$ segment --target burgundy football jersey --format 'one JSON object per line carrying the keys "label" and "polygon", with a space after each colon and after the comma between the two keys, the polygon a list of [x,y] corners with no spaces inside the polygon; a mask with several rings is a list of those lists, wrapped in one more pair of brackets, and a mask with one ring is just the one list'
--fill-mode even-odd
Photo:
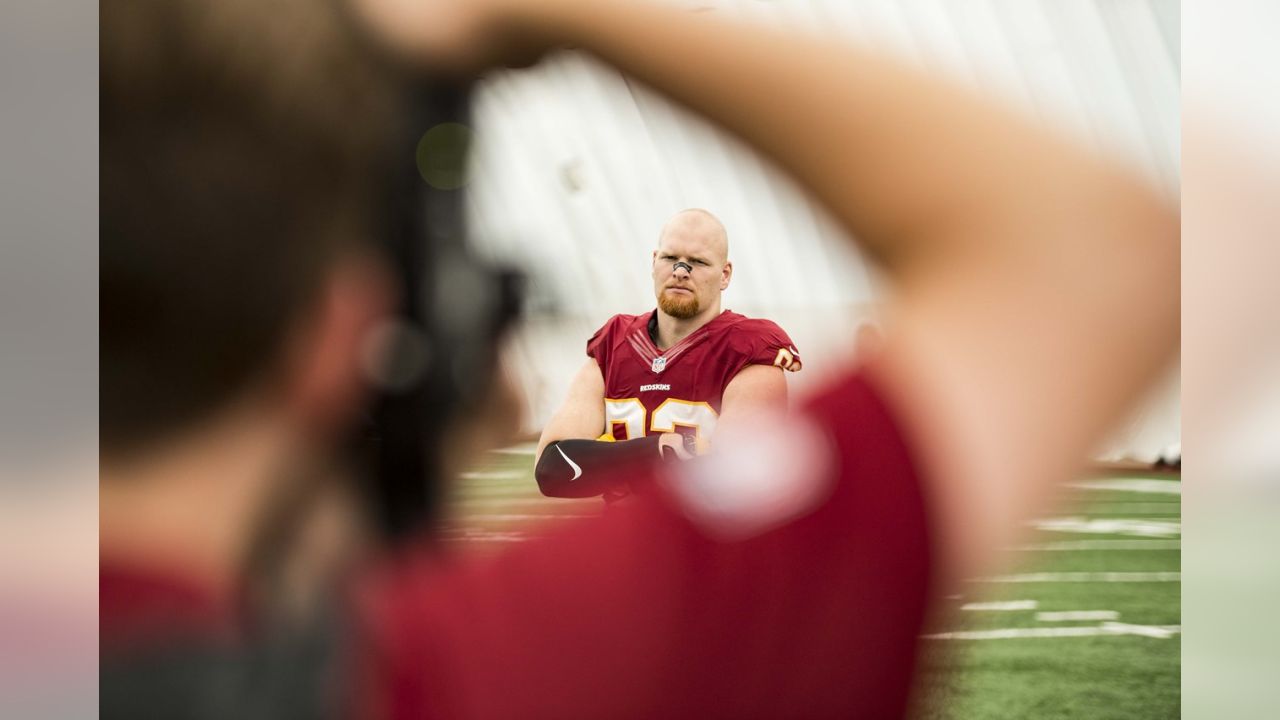
{"label": "burgundy football jersey", "polygon": [[728,310],[665,351],[657,349],[648,332],[656,311],[640,315],[615,315],[588,340],[586,353],[600,364],[605,384],[606,431],[619,441],[668,432],[710,436],[714,430],[726,386],[740,370],[750,364],[775,365],[789,371],[799,371],[803,363],[793,342],[779,326],[769,320],[749,318]]}

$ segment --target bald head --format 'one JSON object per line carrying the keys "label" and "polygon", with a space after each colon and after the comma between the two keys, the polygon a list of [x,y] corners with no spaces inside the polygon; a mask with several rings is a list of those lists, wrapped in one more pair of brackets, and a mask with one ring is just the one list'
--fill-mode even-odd
{"label": "bald head", "polygon": [[722,264],[726,262],[728,257],[728,242],[727,233],[722,223],[709,211],[699,208],[692,208],[678,212],[662,228],[659,238],[659,249],[663,247],[665,241],[669,239],[674,240],[695,241],[713,255],[713,259]]}
{"label": "bald head", "polygon": [[665,224],[660,234],[657,248],[653,254],[653,278],[655,292],[661,311],[672,318],[705,322],[720,312],[720,295],[729,285],[733,266],[728,260],[728,243],[725,228],[715,216],[703,209],[688,209],[678,213]]}

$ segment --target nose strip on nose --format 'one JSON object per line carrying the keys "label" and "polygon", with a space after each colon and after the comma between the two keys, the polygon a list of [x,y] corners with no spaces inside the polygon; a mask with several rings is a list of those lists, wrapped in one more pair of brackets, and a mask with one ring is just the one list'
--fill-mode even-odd
{"label": "nose strip on nose", "polygon": [[690,265],[681,261],[682,262],[676,262],[673,266],[673,272],[680,268],[684,268],[686,272],[691,273],[693,269]]}

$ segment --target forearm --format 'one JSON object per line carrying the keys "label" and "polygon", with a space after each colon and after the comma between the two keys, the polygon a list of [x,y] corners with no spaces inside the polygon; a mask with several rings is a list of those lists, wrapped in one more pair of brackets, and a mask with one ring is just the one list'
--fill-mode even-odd
{"label": "forearm", "polygon": [[659,459],[661,436],[655,435],[628,441],[614,442],[574,439],[550,442],[539,458],[535,470],[535,477],[543,494],[549,497],[568,498],[582,498],[599,496],[611,490],[623,490],[630,475],[625,469],[635,464]]}

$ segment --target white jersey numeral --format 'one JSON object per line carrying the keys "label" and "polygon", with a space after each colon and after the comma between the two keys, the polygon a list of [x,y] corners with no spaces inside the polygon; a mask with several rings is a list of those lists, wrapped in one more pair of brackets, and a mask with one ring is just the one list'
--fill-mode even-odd
{"label": "white jersey numeral", "polygon": [[[718,415],[709,403],[668,398],[652,414],[649,425],[650,432],[677,432],[677,427],[692,428],[696,436],[707,438],[714,432]],[[606,433],[612,433],[615,426],[624,425],[627,440],[645,436],[646,408],[637,398],[620,399],[605,399]]]}
{"label": "white jersey numeral", "polygon": [[646,410],[640,400],[635,398],[627,398],[625,399],[605,399],[606,433],[612,434],[615,426],[619,424],[623,425],[625,429],[625,439],[633,439],[643,437],[645,433]]}
{"label": "white jersey numeral", "polygon": [[718,416],[708,402],[695,402],[669,398],[662,403],[652,414],[650,430],[654,432],[677,432],[677,426],[693,428],[696,435],[708,438],[713,434]]}

